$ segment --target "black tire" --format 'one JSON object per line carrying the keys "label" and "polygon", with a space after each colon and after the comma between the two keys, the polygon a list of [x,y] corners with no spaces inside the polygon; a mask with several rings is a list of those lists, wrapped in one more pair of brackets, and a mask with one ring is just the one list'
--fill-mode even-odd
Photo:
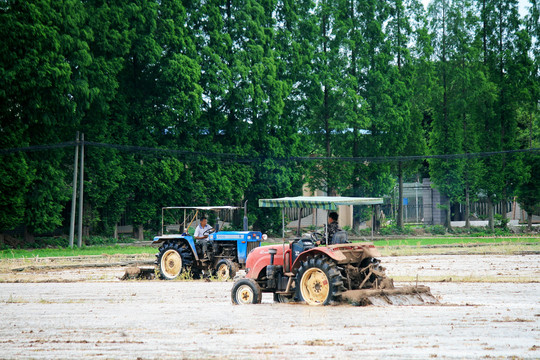
{"label": "black tire", "polygon": [[304,301],[310,305],[327,305],[339,300],[340,296],[340,291],[343,285],[341,275],[335,263],[331,259],[324,257],[308,257],[301,265],[297,272],[296,281],[297,296],[300,301]]}
{"label": "black tire", "polygon": [[294,295],[286,296],[287,295],[278,294],[274,293],[273,299],[274,297],[274,302],[281,303],[290,303],[294,302]]}
{"label": "black tire", "polygon": [[234,284],[231,291],[231,297],[232,303],[236,305],[257,304],[261,303],[262,299],[262,293],[260,287],[256,281],[248,278],[237,280]]}
{"label": "black tire", "polygon": [[159,250],[159,252],[156,256],[157,258],[155,263],[158,268],[159,278],[165,280],[174,280],[184,271],[192,265],[193,261],[193,257],[190,251],[177,242],[166,242]]}
{"label": "black tire", "polygon": [[237,266],[230,260],[228,259],[222,259],[216,264],[214,272],[219,281],[227,281],[234,278],[236,274],[237,270]]}

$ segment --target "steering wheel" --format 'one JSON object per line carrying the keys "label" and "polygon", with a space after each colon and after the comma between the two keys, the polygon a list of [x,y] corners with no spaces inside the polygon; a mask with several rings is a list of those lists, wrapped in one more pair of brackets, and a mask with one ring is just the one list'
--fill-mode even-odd
{"label": "steering wheel", "polygon": [[211,229],[208,229],[203,232],[203,236],[206,236],[215,232],[215,229],[213,228],[209,228]]}
{"label": "steering wheel", "polygon": [[324,238],[323,234],[322,234],[318,232],[314,232],[310,234],[311,238],[314,241],[312,242],[316,242],[322,240]]}

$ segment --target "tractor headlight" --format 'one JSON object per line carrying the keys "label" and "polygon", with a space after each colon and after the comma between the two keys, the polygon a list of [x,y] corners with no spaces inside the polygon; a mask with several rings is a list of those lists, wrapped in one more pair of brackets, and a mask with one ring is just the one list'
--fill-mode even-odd
{"label": "tractor headlight", "polygon": [[268,238],[267,234],[263,234],[262,236],[262,240],[265,241],[268,239]]}

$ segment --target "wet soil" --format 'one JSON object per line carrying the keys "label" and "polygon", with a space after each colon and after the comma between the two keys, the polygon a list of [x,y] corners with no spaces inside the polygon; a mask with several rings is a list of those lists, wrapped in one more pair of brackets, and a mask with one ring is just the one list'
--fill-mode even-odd
{"label": "wet soil", "polygon": [[[285,304],[273,303],[271,294],[264,294],[262,305],[232,306],[230,299],[231,282],[177,281],[119,281],[126,268],[121,267],[86,269],[35,270],[10,273],[0,269],[1,281],[32,281],[32,275],[42,281],[75,281],[70,282],[19,283],[0,282],[0,358],[56,359],[60,358],[133,359],[345,359],[372,358],[384,359],[471,358],[540,358],[540,255],[487,256],[472,255],[468,256],[436,256],[386,257],[382,259],[390,276],[419,276],[420,282],[430,287],[441,304],[421,306],[358,307],[347,305],[316,307],[299,304]],[[497,277],[521,277],[519,282],[499,282]],[[421,282],[429,277],[442,278],[445,282]],[[463,278],[473,276],[475,282],[464,282]],[[410,285],[409,281],[395,285]]]}

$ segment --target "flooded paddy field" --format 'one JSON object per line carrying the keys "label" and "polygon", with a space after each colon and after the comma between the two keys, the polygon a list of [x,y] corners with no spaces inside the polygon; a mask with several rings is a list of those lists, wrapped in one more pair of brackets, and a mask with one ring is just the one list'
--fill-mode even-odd
{"label": "flooded paddy field", "polygon": [[420,306],[357,307],[349,305],[318,307],[296,304],[273,303],[272,296],[265,293],[261,305],[233,306],[230,299],[231,282],[181,281],[119,281],[125,269],[121,267],[10,272],[0,270],[0,358],[56,359],[60,358],[133,359],[346,359],[371,358],[385,359],[438,358],[451,359],[474,358],[511,358],[540,359],[540,255],[499,255],[441,256],[428,256],[382,257],[389,276],[404,280],[396,285],[409,285],[419,277],[419,283],[429,285],[441,304]]}

